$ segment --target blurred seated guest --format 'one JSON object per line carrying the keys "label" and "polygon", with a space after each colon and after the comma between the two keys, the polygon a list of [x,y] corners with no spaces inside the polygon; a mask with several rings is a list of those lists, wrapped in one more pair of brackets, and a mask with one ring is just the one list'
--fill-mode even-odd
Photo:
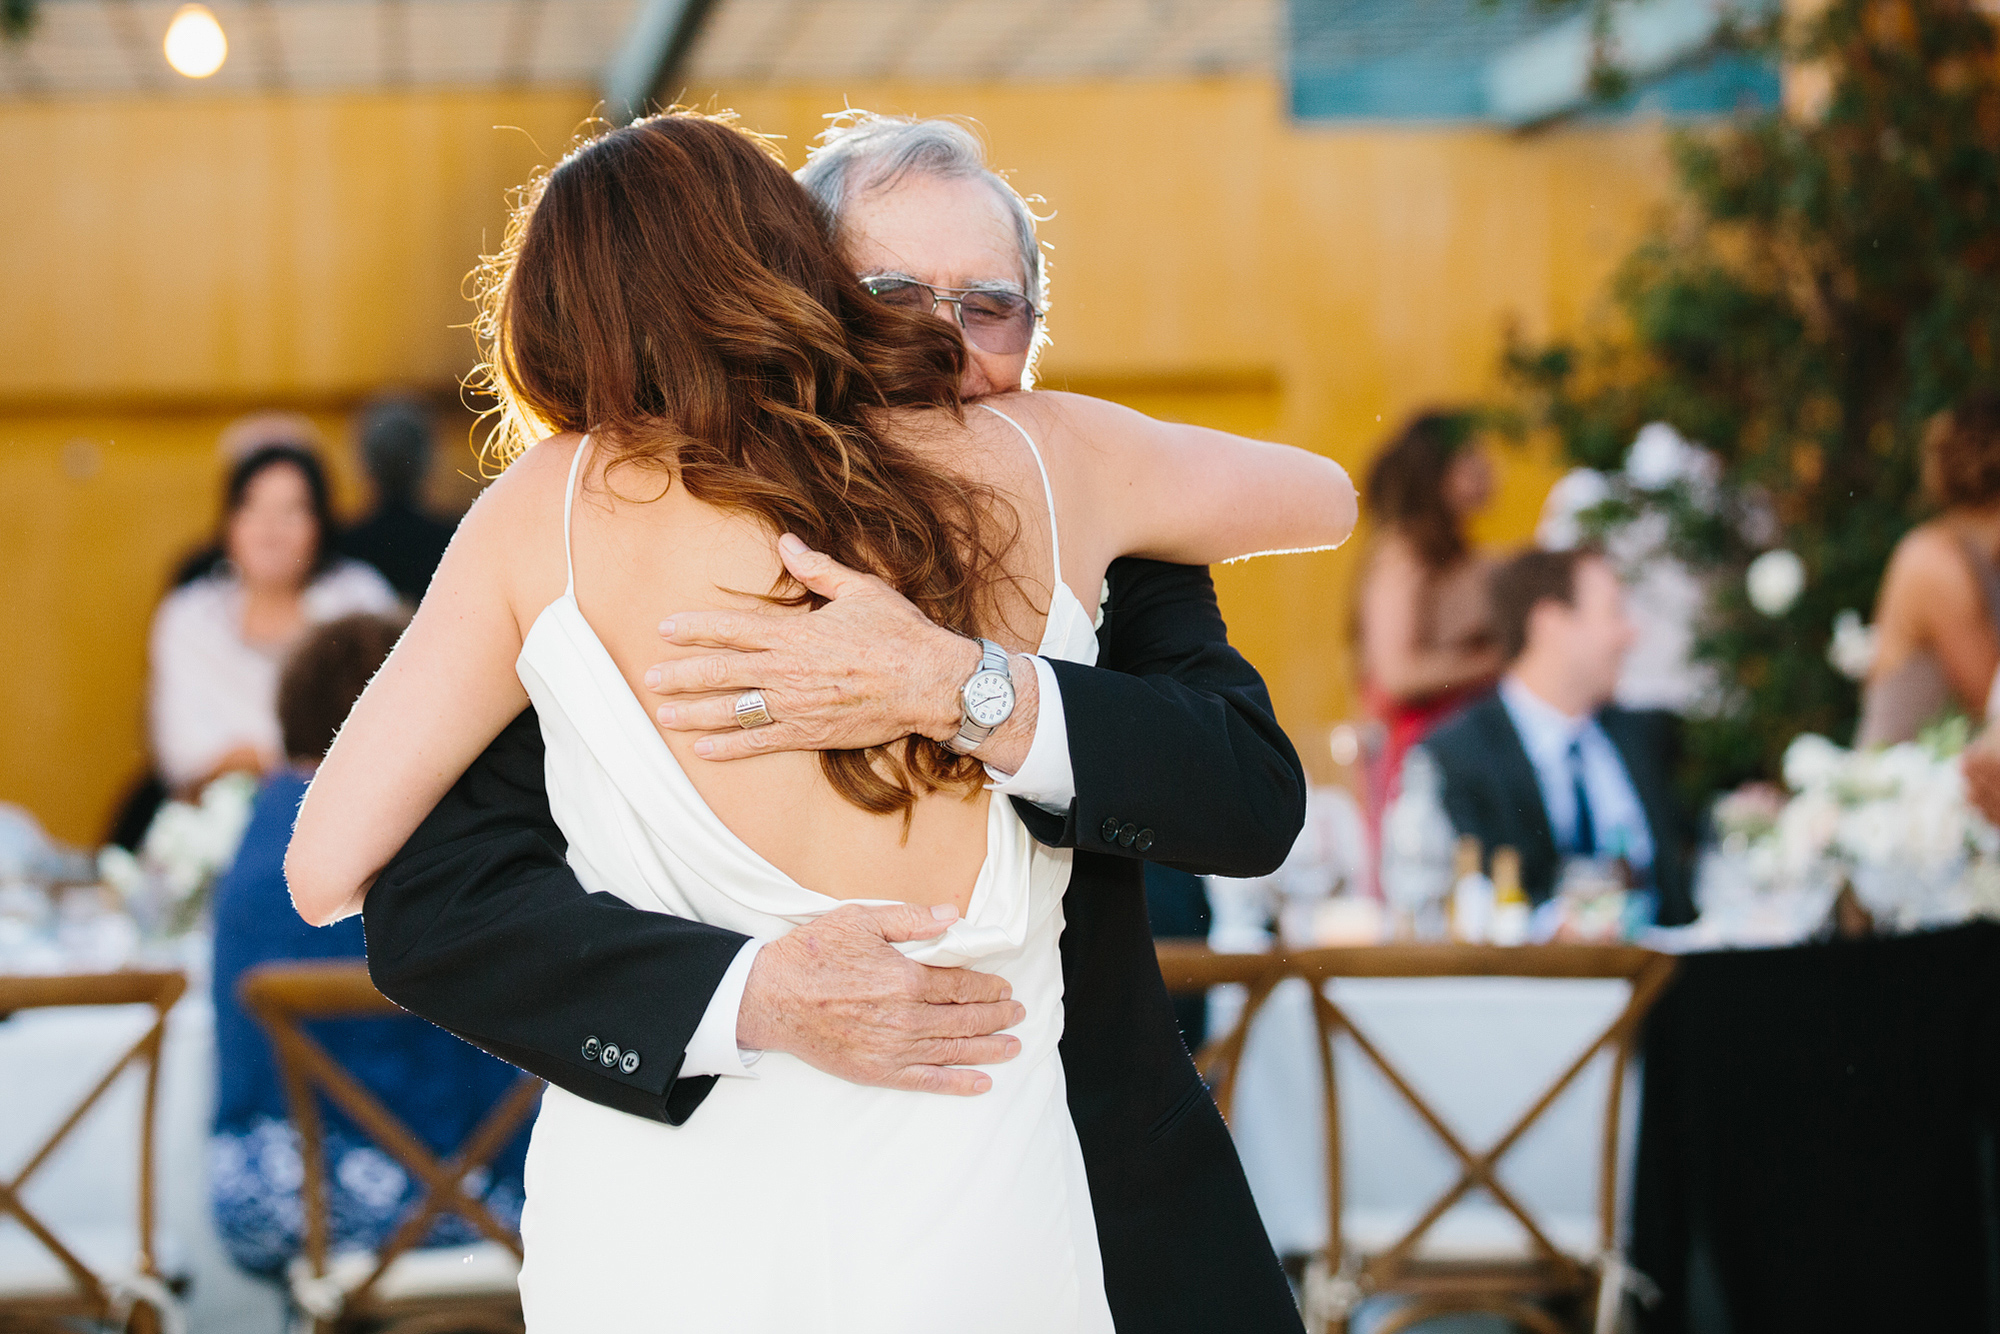
{"label": "blurred seated guest", "polygon": [[150,636],[149,725],[155,762],[169,790],[189,794],[225,771],[269,772],[283,760],[275,703],[280,663],[307,627],[356,612],[390,612],[398,606],[393,590],[372,568],[336,554],[327,481],[317,456],[296,442],[257,443],[233,462],[226,480],[216,562],[167,595],[155,614]]}
{"label": "blurred seated guest", "polygon": [[1498,568],[1491,581],[1495,623],[1508,668],[1496,692],[1439,725],[1423,743],[1443,774],[1445,807],[1458,832],[1476,836],[1487,852],[1510,845],[1521,855],[1523,888],[1536,904],[1550,897],[1566,858],[1622,858],[1657,900],[1657,921],[1670,926],[1693,920],[1688,859],[1690,832],[1673,791],[1673,777],[1678,721],[1665,712],[1626,709],[1611,703],[1633,635],[1617,573],[1601,552],[1585,547],[1558,552],[1529,550]]}
{"label": "blurred seated guest", "polygon": [[[232,420],[218,437],[217,453],[226,472],[252,453],[268,445],[289,445],[316,458],[323,457],[323,436],[310,418],[295,412],[267,411],[249,414]],[[226,551],[218,537],[190,552],[177,567],[169,583],[169,590],[176,589],[207,575],[226,564]]]}
{"label": "blurred seated guest", "polygon": [[424,511],[421,491],[429,470],[434,447],[431,419],[417,402],[392,398],[371,406],[364,415],[361,431],[361,456],[375,491],[375,507],[343,536],[339,545],[346,554],[369,565],[382,574],[403,600],[412,605],[420,601],[456,527]]}
{"label": "blurred seated guest", "polygon": [[[237,1264],[255,1273],[277,1273],[302,1246],[301,1157],[268,1040],[239,999],[238,984],[247,969],[274,960],[363,959],[364,939],[359,916],[325,928],[310,927],[293,910],[282,867],[297,810],[314,769],[361,691],[396,642],[401,622],[376,615],[354,615],[310,630],[284,669],[277,704],[288,763],[265,779],[235,862],[215,888],[213,998],[216,1021],[218,1100],[209,1151],[210,1197],[218,1232]],[[512,1084],[519,1072],[424,1021],[399,1016],[316,1024],[314,1034],[335,1061],[355,1076],[435,1152],[455,1149]],[[324,1120],[332,1248],[372,1249],[383,1241],[417,1191],[401,1166],[337,1112]],[[517,1227],[521,1203],[525,1131],[474,1189],[504,1221]],[[432,1245],[476,1241],[468,1223],[449,1218],[431,1236]]]}
{"label": "blurred seated guest", "polygon": [[1367,773],[1368,823],[1372,833],[1394,792],[1404,752],[1438,722],[1491,684],[1502,666],[1493,642],[1487,584],[1489,565],[1472,552],[1466,532],[1466,519],[1487,504],[1494,487],[1493,470],[1470,415],[1429,411],[1414,418],[1372,463],[1366,482],[1366,512],[1376,525],[1360,584],[1358,629],[1365,704],[1386,731],[1384,746]]}
{"label": "blurred seated guest", "polygon": [[1940,514],[1904,535],[1891,554],[1874,610],[1875,655],[1864,686],[1857,746],[1887,745],[1914,739],[1923,727],[1949,711],[1960,711],[1976,721],[1984,717],[1988,693],[2000,664],[2000,487],[2000,395],[1981,392],[1932,419],[1923,443],[1923,485]]}
{"label": "blurred seated guest", "polygon": [[[1616,702],[1631,708],[1658,708],[1681,714],[1716,695],[1718,679],[1712,665],[1694,660],[1696,630],[1707,597],[1703,585],[1671,547],[1667,513],[1661,508],[1645,508],[1630,521],[1617,523],[1604,537],[1605,549],[1622,577],[1636,637],[1620,678]],[[1544,500],[1534,544],[1545,549],[1565,549],[1587,541],[1585,515],[1623,491],[1658,496],[1675,488],[1702,513],[1715,512],[1720,459],[1711,451],[1687,441],[1670,424],[1655,421],[1640,429],[1620,472],[1610,475],[1590,469],[1574,469],[1558,480]]]}

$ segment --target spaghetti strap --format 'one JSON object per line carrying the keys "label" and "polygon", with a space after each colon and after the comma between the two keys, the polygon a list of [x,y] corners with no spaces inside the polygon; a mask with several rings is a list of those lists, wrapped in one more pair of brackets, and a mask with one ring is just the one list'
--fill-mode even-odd
{"label": "spaghetti strap", "polygon": [[1063,584],[1060,540],[1052,485],[1042,456],[1032,436],[1011,416],[985,403],[980,403],[980,407],[1005,421],[1015,429],[1026,442],[1035,461],[1041,478],[1050,519],[1052,562],[1054,567],[1053,586]]}
{"label": "spaghetti strap", "polygon": [[590,437],[586,434],[580,442],[574,454],[567,481],[563,514],[563,532],[567,578],[565,596],[574,595],[574,568],[571,544],[571,520],[574,496],[581,464],[590,444]]}

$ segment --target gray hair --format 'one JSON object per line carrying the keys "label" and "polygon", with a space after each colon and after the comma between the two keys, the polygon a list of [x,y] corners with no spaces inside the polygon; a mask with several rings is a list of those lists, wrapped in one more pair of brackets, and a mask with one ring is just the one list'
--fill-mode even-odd
{"label": "gray hair", "polygon": [[1026,295],[1043,311],[1048,307],[1048,276],[1036,230],[1036,218],[1028,203],[1005,179],[987,165],[984,144],[966,124],[951,118],[910,119],[851,109],[833,117],[795,178],[836,222],[853,192],[887,187],[912,172],[943,179],[981,179],[991,185],[1011,216],[1021,253]]}

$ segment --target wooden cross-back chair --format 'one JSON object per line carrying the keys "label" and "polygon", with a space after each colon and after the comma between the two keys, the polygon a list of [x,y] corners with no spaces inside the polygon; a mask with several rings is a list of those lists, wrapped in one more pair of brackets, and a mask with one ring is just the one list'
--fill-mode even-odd
{"label": "wooden cross-back chair", "polygon": [[[1601,1334],[1614,1329],[1628,1278],[1617,1243],[1617,1172],[1623,1081],[1644,1017],[1671,979],[1675,964],[1671,957],[1625,945],[1484,946],[1415,944],[1336,948],[1293,953],[1285,958],[1284,971],[1305,977],[1312,987],[1325,1109],[1324,1131],[1329,1208],[1329,1244],[1308,1270],[1304,1308],[1309,1326],[1344,1332],[1355,1305],[1369,1296],[1400,1295],[1413,1299],[1377,1327],[1377,1334],[1391,1334],[1442,1314],[1489,1311],[1539,1334],[1565,1334],[1565,1328],[1541,1302],[1564,1302]],[[1482,1151],[1470,1147],[1425,1100],[1368,1034],[1328,993],[1328,983],[1341,978],[1466,978],[1619,979],[1631,985],[1625,1005],[1503,1133]],[[1343,1234],[1339,1101],[1332,1042],[1343,1033],[1456,1160],[1457,1178],[1400,1236],[1386,1246],[1351,1245]],[[1497,1165],[1591,1065],[1607,1053],[1612,1063],[1600,1140],[1596,1254],[1575,1255],[1554,1244],[1547,1229],[1498,1178]],[[1530,1247],[1527,1257],[1426,1259],[1420,1252],[1426,1237],[1442,1217],[1476,1188],[1483,1191],[1519,1225]]]}
{"label": "wooden cross-back chair", "polygon": [[[48,976],[0,976],[0,1018],[26,1009],[146,1005],[154,1012],[144,1033],[121,1053],[10,1179],[0,1180],[0,1220],[12,1218],[60,1269],[45,1275],[32,1266],[26,1273],[0,1278],[0,1331],[73,1329],[77,1320],[115,1325],[139,1334],[182,1329],[181,1309],[160,1272],[155,1251],[156,1173],[155,1128],[160,1061],[168,1013],[187,987],[183,973],[134,971],[92,975]],[[143,1096],[138,1129],[137,1216],[128,1254],[80,1255],[75,1240],[67,1242],[26,1206],[21,1195],[34,1174],[46,1164],[128,1069],[142,1070]],[[115,1244],[122,1249],[129,1240],[121,1235]]]}
{"label": "wooden cross-back chair", "polygon": [[1231,1115],[1236,1082],[1249,1030],[1279,982],[1288,975],[1283,954],[1216,953],[1203,944],[1180,941],[1156,941],[1156,953],[1167,990],[1174,995],[1203,995],[1212,987],[1234,984],[1245,987],[1245,1002],[1235,1022],[1224,1032],[1211,1034],[1194,1056],[1196,1066],[1226,1121]]}
{"label": "wooden cross-back chair", "polygon": [[[383,1334],[428,1334],[432,1331],[490,1331],[517,1334],[523,1327],[515,1279],[522,1254],[519,1237],[461,1185],[502,1150],[536,1108],[542,1085],[534,1076],[522,1075],[458,1148],[442,1159],[329,1054],[304,1026],[315,1021],[400,1015],[404,1012],[375,989],[362,962],[347,963],[270,963],[248,971],[239,984],[239,994],[272,1043],[304,1164],[305,1250],[290,1274],[293,1300],[313,1321],[314,1334],[337,1334],[367,1325]],[[329,1255],[326,1141],[318,1099],[321,1094],[417,1180],[423,1191],[376,1252],[366,1256]],[[418,1249],[435,1221],[447,1212],[465,1219],[487,1239],[476,1248],[434,1253]]]}

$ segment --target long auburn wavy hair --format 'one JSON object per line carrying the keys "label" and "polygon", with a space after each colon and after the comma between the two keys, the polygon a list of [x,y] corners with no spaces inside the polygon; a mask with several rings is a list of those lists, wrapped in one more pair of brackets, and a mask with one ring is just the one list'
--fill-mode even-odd
{"label": "long auburn wavy hair", "polygon": [[[735,126],[733,117],[675,110],[594,135],[518,193],[501,254],[485,257],[475,275],[483,365],[474,383],[497,397],[499,421],[487,444],[488,457],[503,468],[536,440],[558,432],[588,432],[610,471],[628,465],[655,472],[710,505],[747,514],[893,586],[940,626],[976,636],[989,588],[1018,533],[1018,518],[1002,496],[936,468],[879,430],[881,409],[927,406],[959,416],[963,342],[944,320],[891,308],[867,295],[835,248],[828,220],[789,174],[770,143]],[[909,816],[919,794],[950,789],[977,792],[983,768],[923,737],[894,746],[820,753],[823,773],[839,795],[868,812]],[[765,598],[788,606],[819,601],[786,577]]]}

